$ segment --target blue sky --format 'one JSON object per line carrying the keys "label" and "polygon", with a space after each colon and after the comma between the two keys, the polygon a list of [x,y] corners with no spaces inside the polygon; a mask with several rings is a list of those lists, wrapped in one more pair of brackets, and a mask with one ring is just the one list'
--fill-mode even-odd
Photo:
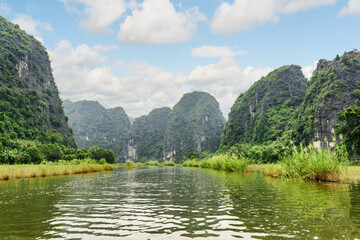
{"label": "blue sky", "polygon": [[154,108],[166,106],[172,107],[184,93],[195,90],[208,92],[217,98],[225,117],[239,94],[247,90],[254,82],[274,69],[283,65],[294,64],[302,66],[305,75],[309,77],[316,61],[323,58],[332,59],[338,54],[360,47],[360,0],[170,0],[40,0],[36,1],[18,0],[0,0],[0,14],[40,40],[48,50],[52,63],[53,73],[63,99],[78,100],[86,99],[98,101],[107,108],[122,106],[130,116],[135,117],[148,113]]}

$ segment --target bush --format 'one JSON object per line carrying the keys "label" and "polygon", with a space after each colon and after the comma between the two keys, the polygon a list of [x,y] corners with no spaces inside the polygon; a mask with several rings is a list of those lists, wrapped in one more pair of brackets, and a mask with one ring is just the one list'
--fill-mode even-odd
{"label": "bush", "polygon": [[233,171],[244,171],[247,169],[249,162],[243,157],[238,157],[234,155],[230,156],[225,154],[220,154],[214,156],[209,159],[204,160],[200,162],[200,166],[204,168],[210,168],[218,170]]}
{"label": "bush", "polygon": [[347,153],[341,153],[338,151],[331,151],[329,148],[325,149],[316,149],[312,146],[305,147],[301,146],[300,148],[293,147],[293,153],[283,159],[282,164],[285,172],[284,175],[290,178],[299,178],[313,180],[335,181],[338,179],[338,175],[343,171],[343,167],[347,165]]}
{"label": "bush", "polygon": [[160,165],[164,166],[175,166],[176,165],[175,162],[171,161],[167,161],[169,162],[165,162]]}
{"label": "bush", "polygon": [[146,165],[151,166],[160,166],[160,163],[159,162],[154,160],[155,161],[152,161],[146,162]]}
{"label": "bush", "polygon": [[189,159],[185,161],[182,163],[182,166],[187,167],[200,167],[200,163],[196,160],[195,159],[189,160]]}
{"label": "bush", "polygon": [[111,164],[115,162],[115,155],[113,151],[104,149],[102,148],[97,147],[93,147],[89,149],[90,157],[99,161],[99,160],[103,158],[106,159],[106,162]]}
{"label": "bush", "polygon": [[59,146],[58,145],[50,144],[42,144],[44,145],[39,145],[38,147],[40,151],[45,157],[47,161],[51,161],[53,162],[59,160],[63,157],[63,153]]}
{"label": "bush", "polygon": [[77,150],[75,153],[74,158],[78,159],[82,159],[89,158],[90,155],[87,149],[83,148],[84,149]]}
{"label": "bush", "polygon": [[0,163],[3,164],[28,164],[31,162],[31,158],[30,157],[27,153],[20,151],[16,149],[12,149],[14,150],[6,150],[1,154],[0,155]]}
{"label": "bush", "polygon": [[35,164],[38,164],[42,162],[43,161],[43,157],[40,151],[36,146],[34,146],[26,148],[26,152],[30,157],[30,161]]}

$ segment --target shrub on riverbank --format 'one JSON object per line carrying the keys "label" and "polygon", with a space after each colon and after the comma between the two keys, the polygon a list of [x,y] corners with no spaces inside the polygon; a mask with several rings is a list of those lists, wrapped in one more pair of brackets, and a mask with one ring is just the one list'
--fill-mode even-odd
{"label": "shrub on riverbank", "polygon": [[290,178],[299,178],[312,180],[331,181],[338,181],[341,173],[343,172],[348,161],[346,154],[341,154],[337,151],[333,151],[329,149],[316,149],[312,146],[304,147],[301,146],[300,148],[294,148],[292,154],[284,158],[281,162],[283,169],[283,176]]}
{"label": "shrub on riverbank", "polygon": [[247,168],[249,163],[248,160],[243,157],[238,157],[234,155],[218,154],[220,155],[215,155],[209,158],[199,161],[193,159],[184,161],[181,166],[190,167],[196,167],[209,168],[218,170],[233,171],[239,171],[244,172]]}

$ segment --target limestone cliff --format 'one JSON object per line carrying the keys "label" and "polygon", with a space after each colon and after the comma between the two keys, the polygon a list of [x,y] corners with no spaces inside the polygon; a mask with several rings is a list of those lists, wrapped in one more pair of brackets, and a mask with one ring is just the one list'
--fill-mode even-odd
{"label": "limestone cliff", "polygon": [[134,161],[147,161],[153,159],[162,159],[163,151],[163,141],[167,124],[169,120],[169,116],[171,109],[167,107],[156,109],[151,111],[148,115],[137,118],[134,121],[131,128],[131,133],[129,138],[128,151],[128,159]]}
{"label": "limestone cliff", "polygon": [[6,134],[10,134],[12,138],[17,138],[33,140],[37,140],[41,142],[55,142],[75,147],[75,142],[66,121],[58,91],[52,73],[49,58],[45,48],[33,37],[27,34],[16,25],[9,22],[4,18],[0,16],[0,125],[0,132],[6,139]]}
{"label": "limestone cliff", "polygon": [[72,102],[68,100],[64,100],[65,113],[69,118],[69,122],[73,129],[77,144],[79,148],[89,148],[93,146],[97,146],[103,148],[113,150],[118,161],[123,161],[126,157],[126,147],[128,136],[130,129],[130,122],[128,117],[124,110],[120,107],[110,109],[106,109],[96,101],[85,101]]}
{"label": "limestone cliff", "polygon": [[262,144],[268,141],[273,141],[282,136],[291,118],[293,112],[301,103],[305,94],[306,88],[306,80],[299,66],[291,65],[278,68],[253,84],[247,92],[241,94],[233,105],[223,132],[222,144],[225,148],[230,147],[237,143],[243,143]]}
{"label": "limestone cliff", "polygon": [[219,104],[214,97],[207,93],[201,92],[193,92],[184,95],[180,100],[173,108],[170,114],[168,123],[166,129],[164,139],[163,160],[165,161],[169,160],[178,161],[182,160],[190,152],[199,152],[209,150],[207,151],[215,152],[218,148],[220,144],[221,134],[225,120],[219,108]]}
{"label": "limestone cliff", "polygon": [[337,113],[354,104],[356,99],[360,99],[360,53],[356,51],[345,53],[342,57],[337,56],[333,61],[323,59],[319,61],[311,79],[308,83],[307,90],[304,100],[299,109],[296,113],[294,119],[294,123],[292,127],[294,130],[293,138],[298,142],[302,142],[306,144],[312,143],[317,147],[321,147],[334,146],[342,140],[342,137],[335,134],[335,127],[338,122]]}

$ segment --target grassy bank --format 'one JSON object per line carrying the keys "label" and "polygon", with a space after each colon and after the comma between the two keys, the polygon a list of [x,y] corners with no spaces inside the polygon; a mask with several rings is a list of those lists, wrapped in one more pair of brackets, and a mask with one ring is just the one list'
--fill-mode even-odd
{"label": "grassy bank", "polygon": [[117,166],[121,167],[125,167],[129,169],[140,167],[149,166],[176,166],[176,164],[175,163],[171,161],[165,162],[160,162],[153,160],[155,161],[150,161],[145,163],[137,162],[129,162],[117,164]]}
{"label": "grassy bank", "polygon": [[332,151],[329,149],[319,150],[312,147],[302,147],[298,148],[294,148],[290,155],[283,157],[283,159],[276,164],[250,164],[251,161],[242,157],[231,156],[225,154],[215,155],[210,158],[199,161],[195,159],[183,161],[182,167],[198,167],[229,171],[246,172],[262,172],[268,176],[283,178],[298,179],[318,181],[341,182],[348,183],[360,180],[360,167],[349,167],[346,154],[336,151]]}
{"label": "grassy bank", "polygon": [[0,165],[0,180],[18,179],[23,178],[27,178],[51,176],[63,175],[76,174],[96,172],[113,170],[114,166],[109,164],[105,164],[89,163],[85,162],[77,164],[71,162],[64,164],[53,164],[31,165]]}

